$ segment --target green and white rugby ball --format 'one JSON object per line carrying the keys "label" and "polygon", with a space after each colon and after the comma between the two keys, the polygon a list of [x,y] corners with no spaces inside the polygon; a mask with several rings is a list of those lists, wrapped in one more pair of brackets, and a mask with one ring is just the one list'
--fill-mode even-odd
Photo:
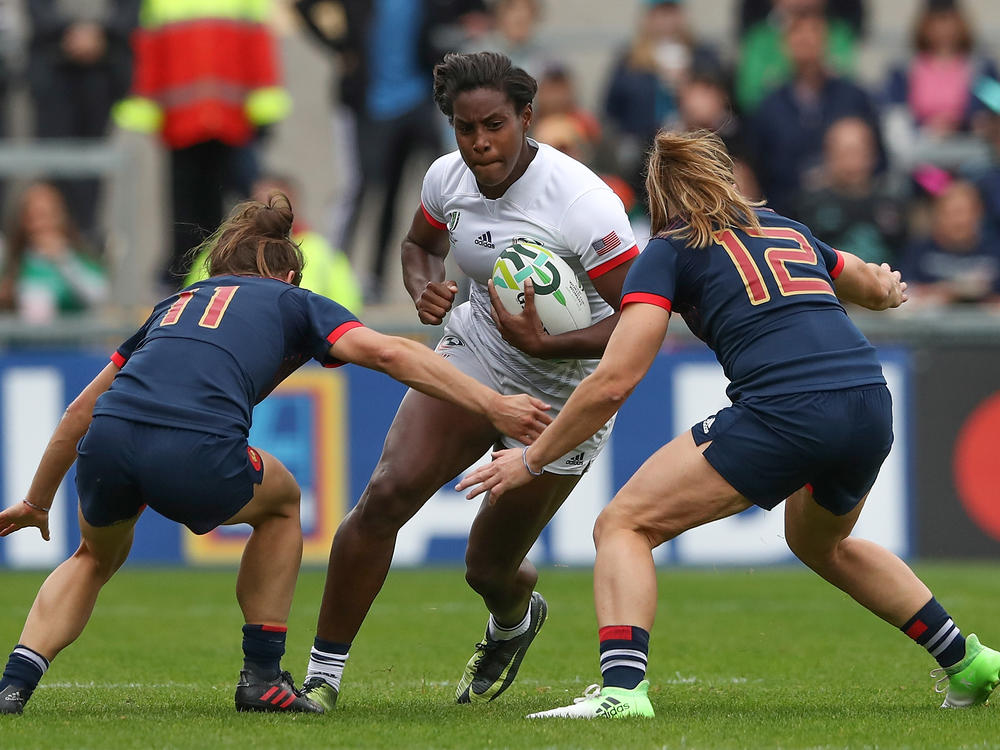
{"label": "green and white rugby ball", "polygon": [[506,310],[513,314],[520,313],[524,306],[524,283],[530,278],[534,288],[534,303],[540,319],[547,333],[554,335],[591,326],[591,311],[586,294],[574,271],[563,259],[541,245],[525,240],[521,240],[501,252],[494,265],[493,280],[496,291]]}

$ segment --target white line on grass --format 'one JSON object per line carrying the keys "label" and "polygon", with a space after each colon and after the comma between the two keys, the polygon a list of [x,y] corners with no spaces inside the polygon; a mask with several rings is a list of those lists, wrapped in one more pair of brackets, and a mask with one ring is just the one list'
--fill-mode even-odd
{"label": "white line on grass", "polygon": [[179,682],[151,683],[126,682],[118,683],[79,682],[56,682],[52,683],[43,683],[38,686],[38,690],[47,689],[148,689],[196,688],[200,689],[208,687],[212,689],[219,689],[219,686],[207,686],[202,683],[183,683]]}

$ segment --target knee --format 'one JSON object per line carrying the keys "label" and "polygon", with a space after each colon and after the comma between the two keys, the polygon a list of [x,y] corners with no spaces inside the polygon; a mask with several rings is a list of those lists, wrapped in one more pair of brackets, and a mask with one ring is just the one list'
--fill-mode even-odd
{"label": "knee", "polygon": [[465,562],[466,567],[465,578],[470,587],[487,600],[499,597],[504,598],[513,591],[533,590],[538,578],[538,572],[532,563],[526,557],[527,551],[521,545],[529,540],[510,539],[505,542],[498,538],[492,542],[485,542],[480,538],[478,543],[470,541],[466,551]]}
{"label": "knee", "polygon": [[506,589],[511,576],[511,571],[506,570],[501,567],[482,559],[467,555],[465,577],[468,584],[479,596],[487,597],[499,591]]}
{"label": "knee", "polygon": [[612,505],[608,505],[599,514],[595,522],[593,530],[593,540],[596,548],[599,548],[603,540],[607,539],[609,535],[622,528],[622,519]]}
{"label": "knee", "polygon": [[301,497],[301,489],[294,477],[289,472],[283,494],[286,499],[284,505],[288,508],[293,509],[297,513],[300,505]]}
{"label": "knee", "polygon": [[97,552],[85,539],[73,556],[77,563],[84,567],[88,576],[100,581],[102,585],[109,580],[121,566],[127,557],[128,550],[111,552],[105,551]]}
{"label": "knee", "polygon": [[368,533],[380,536],[395,535],[423,503],[426,499],[406,480],[399,477],[397,472],[391,472],[381,467],[377,467],[356,507],[351,514],[352,524]]}
{"label": "knee", "polygon": [[598,548],[612,536],[619,533],[627,533],[636,534],[644,538],[652,548],[677,535],[681,530],[671,531],[667,528],[667,521],[658,522],[655,526],[644,522],[632,512],[625,509],[624,505],[613,502],[602,510],[595,522],[593,533],[594,545]]}
{"label": "knee", "polygon": [[837,544],[832,545],[819,544],[806,533],[791,530],[786,528],[786,542],[789,548],[800,561],[815,571],[821,571],[831,566],[835,560],[837,549]]}
{"label": "knee", "polygon": [[286,475],[277,494],[277,498],[271,509],[271,515],[282,518],[290,518],[299,519],[300,512],[301,490],[297,482],[291,474],[286,471]]}

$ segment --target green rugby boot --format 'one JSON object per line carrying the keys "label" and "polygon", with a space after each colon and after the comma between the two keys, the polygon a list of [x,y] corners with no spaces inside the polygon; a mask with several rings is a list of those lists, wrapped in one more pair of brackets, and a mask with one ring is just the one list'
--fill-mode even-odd
{"label": "green rugby boot", "polygon": [[323,707],[324,710],[328,712],[333,710],[337,701],[340,692],[320,677],[313,677],[306,680],[303,684],[302,695]]}
{"label": "green rugby boot", "polygon": [[493,640],[489,635],[488,627],[483,641],[477,644],[475,653],[468,662],[456,690],[456,703],[481,703],[493,700],[506,690],[513,682],[528,648],[547,618],[547,603],[538,592],[533,592],[529,606],[529,626],[527,632],[508,640]]}
{"label": "green rugby boot", "polygon": [[526,718],[622,719],[635,717],[652,718],[655,714],[647,695],[649,684],[648,680],[644,680],[632,690],[614,687],[601,687],[596,684],[589,686],[582,697],[575,698],[572,705],[537,713],[529,714]]}
{"label": "green rugby boot", "polygon": [[966,656],[959,663],[947,668],[939,668],[932,671],[931,676],[939,678],[935,684],[935,692],[946,692],[941,708],[963,708],[986,703],[992,693],[1000,684],[1000,653],[981,644],[975,634],[970,634],[966,640]]}

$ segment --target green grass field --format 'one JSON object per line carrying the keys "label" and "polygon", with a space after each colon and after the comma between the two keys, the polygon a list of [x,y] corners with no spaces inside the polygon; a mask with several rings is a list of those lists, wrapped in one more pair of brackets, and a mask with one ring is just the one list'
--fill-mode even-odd
{"label": "green grass field", "polygon": [[[660,611],[649,663],[656,720],[639,722],[528,722],[523,714],[565,704],[599,678],[589,570],[545,569],[539,587],[550,603],[550,619],[526,659],[517,682],[500,700],[484,707],[454,705],[454,685],[485,624],[484,611],[457,569],[393,571],[354,647],[337,711],[327,716],[244,715],[234,712],[232,698],[240,662],[240,615],[233,596],[234,572],[125,569],[106,589],[84,637],[57,659],[22,716],[0,716],[0,748],[23,750],[30,748],[364,748],[1000,748],[1000,704],[964,711],[942,711],[927,673],[934,665],[926,653],[803,569],[663,570],[660,579]],[[996,566],[926,565],[918,569],[960,625],[994,645],[1000,643],[1000,601]],[[297,589],[285,666],[302,679],[324,575],[306,570]],[[14,644],[42,574],[4,572],[0,589],[0,643],[5,650]]]}

